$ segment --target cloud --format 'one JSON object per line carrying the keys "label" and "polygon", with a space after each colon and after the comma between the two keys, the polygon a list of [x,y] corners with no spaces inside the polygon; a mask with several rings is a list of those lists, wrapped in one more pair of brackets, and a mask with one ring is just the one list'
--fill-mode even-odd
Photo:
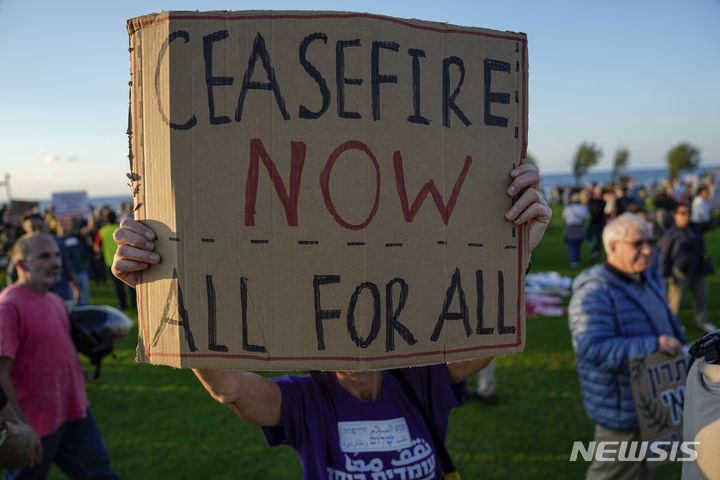
{"label": "cloud", "polygon": [[52,153],[44,156],[43,161],[46,164],[50,164],[62,162],[73,162],[78,160],[78,157],[73,155],[69,156],[64,156],[57,153]]}

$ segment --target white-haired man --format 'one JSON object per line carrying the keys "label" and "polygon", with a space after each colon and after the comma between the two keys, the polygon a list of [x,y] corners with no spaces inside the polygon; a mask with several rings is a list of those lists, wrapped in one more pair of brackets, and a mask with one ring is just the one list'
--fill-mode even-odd
{"label": "white-haired man", "polygon": [[[575,280],[569,310],[569,323],[585,409],[595,426],[595,441],[639,441],[639,428],[630,384],[628,364],[629,358],[646,355],[658,351],[671,355],[679,354],[685,340],[680,325],[665,300],[656,282],[648,281],[646,272],[651,263],[654,242],[651,231],[645,220],[631,213],[624,213],[606,226],[603,232],[603,242],[607,256],[605,263],[583,271]],[[643,462],[600,462],[594,461],[587,471],[587,479],[632,479],[649,478],[650,473]]]}

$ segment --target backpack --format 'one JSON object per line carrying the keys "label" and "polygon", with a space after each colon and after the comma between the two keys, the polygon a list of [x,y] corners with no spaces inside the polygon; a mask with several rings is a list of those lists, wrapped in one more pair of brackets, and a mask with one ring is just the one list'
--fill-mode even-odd
{"label": "backpack", "polygon": [[109,306],[84,306],[75,308],[70,314],[71,334],[76,350],[87,357],[95,368],[94,373],[91,378],[95,379],[99,377],[103,358],[113,353],[114,340],[126,337],[134,322],[121,311]]}

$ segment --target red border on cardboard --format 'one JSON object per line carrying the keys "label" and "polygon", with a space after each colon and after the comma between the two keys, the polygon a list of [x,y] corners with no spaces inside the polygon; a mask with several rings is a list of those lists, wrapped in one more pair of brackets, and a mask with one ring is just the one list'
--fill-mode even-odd
{"label": "red border on cardboard", "polygon": [[[398,24],[410,28],[445,34],[455,34],[479,36],[503,40],[515,41],[522,44],[522,87],[523,97],[522,108],[521,157],[518,165],[523,165],[526,156],[527,148],[526,109],[527,89],[526,66],[526,52],[527,38],[518,36],[495,34],[484,32],[441,28],[416,24],[402,19],[365,13],[311,14],[306,15],[294,14],[279,14],[225,16],[219,15],[168,15],[134,25],[130,33],[132,53],[131,67],[133,96],[133,125],[134,145],[133,172],[138,173],[138,163],[137,101],[137,58],[135,34],[142,28],[172,20],[221,20],[293,19],[300,20],[369,18]],[[440,350],[407,354],[383,355],[362,358],[345,356],[299,357],[272,357],[255,355],[237,354],[150,353],[148,343],[149,339],[148,324],[145,317],[144,301],[145,286],[138,291],[138,311],[140,328],[144,333],[143,344],[145,356],[149,359],[153,357],[176,358],[217,358],[259,360],[267,362],[309,360],[324,361],[328,360],[366,362],[371,361],[404,358],[413,358],[441,354],[448,354],[511,347],[516,347],[522,343],[522,322],[517,323],[515,343],[472,347],[450,350]],[[516,305],[517,319],[523,314],[521,299],[523,286],[521,282],[523,267],[523,239],[525,227],[517,227],[517,246],[518,254],[517,275],[518,279]],[[140,221],[144,219],[144,204],[136,212],[136,220]],[[139,271],[138,284],[142,284],[143,276]]]}

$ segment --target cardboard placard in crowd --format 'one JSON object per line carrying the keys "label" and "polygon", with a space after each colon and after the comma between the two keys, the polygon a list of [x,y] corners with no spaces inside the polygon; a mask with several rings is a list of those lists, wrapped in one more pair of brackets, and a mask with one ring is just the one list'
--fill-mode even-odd
{"label": "cardboard placard in crowd", "polygon": [[437,363],[522,351],[525,337],[523,285],[528,259],[526,230],[503,220],[512,201],[506,194],[511,170],[524,161],[527,141],[527,40],[524,34],[349,12],[166,12],[129,20],[131,72],[131,165],[137,217],[158,233],[157,249],[164,261],[143,274],[138,290],[140,361],[184,367],[211,367],[262,370],[361,370]]}
{"label": "cardboard placard in crowd", "polygon": [[73,192],[54,192],[52,195],[53,214],[56,218],[75,217],[82,217],[88,215],[90,208],[87,193],[86,191],[75,191]]}
{"label": "cardboard placard in crowd", "polygon": [[682,438],[683,422],[683,409],[685,394],[685,386],[689,359],[686,355],[671,356],[657,352],[646,356],[631,358],[629,362],[630,380],[640,431],[641,440],[647,443],[648,466],[655,467],[663,464],[687,453],[676,451]]}

